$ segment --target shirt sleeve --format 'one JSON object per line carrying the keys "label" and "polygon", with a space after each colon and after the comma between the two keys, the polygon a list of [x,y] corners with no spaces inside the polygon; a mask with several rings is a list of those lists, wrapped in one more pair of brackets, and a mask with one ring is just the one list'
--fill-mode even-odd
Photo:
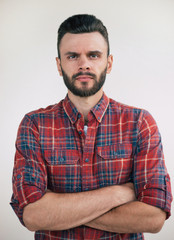
{"label": "shirt sleeve", "polygon": [[14,165],[12,183],[13,181],[13,193],[10,204],[17,215],[22,224],[24,225],[23,218],[23,211],[24,207],[28,204],[36,201],[41,198],[44,194],[46,190],[47,186],[47,173],[44,161],[42,156],[39,139],[39,132],[36,123],[27,115],[26,115],[19,126],[16,143],[16,151]]}
{"label": "shirt sleeve", "polygon": [[141,113],[139,124],[139,130],[137,144],[134,156],[134,184],[137,197],[138,200],[145,203],[158,207],[164,210],[167,214],[167,219],[171,214],[171,205],[172,199],[170,179],[169,175],[168,175],[164,160],[163,150],[161,141],[161,137],[157,126],[155,121],[152,117],[146,110]]}

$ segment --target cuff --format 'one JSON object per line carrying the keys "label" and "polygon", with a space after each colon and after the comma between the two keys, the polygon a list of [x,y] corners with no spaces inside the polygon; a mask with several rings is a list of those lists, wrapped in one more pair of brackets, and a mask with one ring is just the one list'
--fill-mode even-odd
{"label": "cuff", "polygon": [[167,214],[166,220],[167,219],[170,217],[171,213],[171,206],[172,198],[171,189],[170,180],[169,176],[166,176],[163,184],[158,184],[155,180],[144,185],[143,189],[140,190],[138,194],[137,199],[140,201],[156,207],[160,208],[166,212]]}
{"label": "cuff", "polygon": [[32,186],[24,185],[22,189],[18,194],[18,196],[16,196],[13,194],[10,205],[11,205],[14,211],[18,217],[21,223],[25,226],[24,222],[23,221],[23,213],[24,207],[30,203],[32,203],[40,199],[45,193],[46,192],[42,192],[38,187],[34,186]]}

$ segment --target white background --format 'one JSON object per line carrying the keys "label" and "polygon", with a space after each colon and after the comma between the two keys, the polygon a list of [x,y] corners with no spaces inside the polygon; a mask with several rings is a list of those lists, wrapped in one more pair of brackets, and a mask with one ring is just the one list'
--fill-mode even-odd
{"label": "white background", "polygon": [[[57,30],[60,23],[73,14],[84,13],[94,14],[103,21],[108,30],[111,44],[111,52],[114,56],[114,63],[112,73],[108,75],[104,90],[108,96],[126,104],[147,109],[153,115],[157,122],[162,136],[167,167],[173,184],[174,174],[174,161],[173,157],[174,145],[174,93],[174,0],[71,0],[10,0],[0,0],[0,110],[1,114],[0,121],[0,159],[1,163],[0,172],[0,187],[1,191],[0,212],[0,240],[32,240],[34,235],[22,226],[9,205],[12,191],[11,180],[15,147],[15,142],[18,125],[26,112],[58,102],[66,95],[66,89],[57,72],[55,58],[57,54],[56,46]],[[161,232],[157,234],[146,234],[146,240],[172,240],[174,235],[174,228],[172,224],[174,220],[173,215],[165,224]]]}

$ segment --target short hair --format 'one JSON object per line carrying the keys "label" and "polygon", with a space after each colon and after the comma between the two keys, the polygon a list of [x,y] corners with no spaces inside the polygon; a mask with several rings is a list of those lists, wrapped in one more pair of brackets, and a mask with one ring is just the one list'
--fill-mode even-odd
{"label": "short hair", "polygon": [[104,38],[107,44],[108,48],[108,49],[107,53],[109,57],[110,48],[109,45],[108,33],[106,28],[103,24],[101,20],[97,19],[94,15],[84,14],[77,14],[79,15],[74,15],[65,20],[60,26],[58,30],[57,46],[58,56],[60,59],[60,51],[59,49],[60,43],[64,35],[67,33],[77,34],[84,33],[99,32]]}

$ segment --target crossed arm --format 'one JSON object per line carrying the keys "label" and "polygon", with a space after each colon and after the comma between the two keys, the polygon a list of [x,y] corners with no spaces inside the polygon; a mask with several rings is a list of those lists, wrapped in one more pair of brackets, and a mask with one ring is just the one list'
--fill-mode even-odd
{"label": "crossed arm", "polygon": [[35,202],[27,205],[24,209],[23,218],[25,224],[28,229],[32,231],[43,230],[63,230],[73,228],[82,225],[106,231],[123,233],[148,232],[158,232],[162,227],[166,217],[166,214],[160,209],[141,202],[136,201],[133,185],[129,183],[119,186],[111,186],[87,192],[58,194],[60,193],[47,192],[42,198]]}

